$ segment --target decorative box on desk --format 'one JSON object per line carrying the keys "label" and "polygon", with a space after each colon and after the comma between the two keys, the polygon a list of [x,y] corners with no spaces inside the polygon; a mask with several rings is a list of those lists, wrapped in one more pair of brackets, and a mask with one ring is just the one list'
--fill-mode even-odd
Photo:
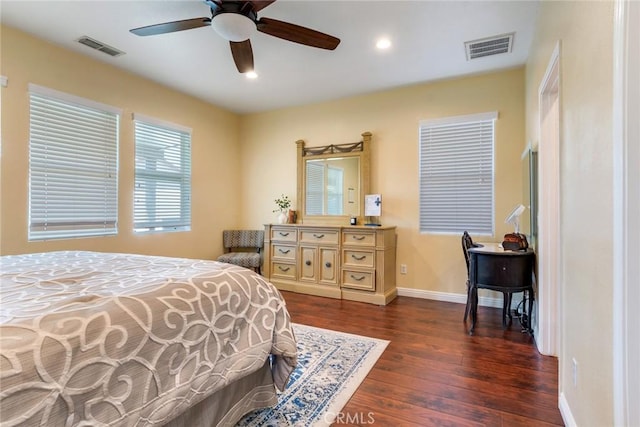
{"label": "decorative box on desk", "polygon": [[278,289],[333,298],[339,298],[382,305],[386,305],[397,296],[395,280],[396,248],[395,227],[335,226],[296,224],[265,224],[264,274]]}

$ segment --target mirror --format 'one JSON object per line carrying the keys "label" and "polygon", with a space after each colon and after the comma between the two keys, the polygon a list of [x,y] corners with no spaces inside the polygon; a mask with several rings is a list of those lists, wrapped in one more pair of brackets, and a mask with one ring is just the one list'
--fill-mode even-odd
{"label": "mirror", "polygon": [[537,171],[538,165],[537,156],[537,152],[532,150],[529,145],[522,154],[523,166],[523,197],[524,203],[529,209],[529,215],[523,215],[522,222],[523,223],[522,232],[528,236],[530,244],[534,246],[537,238],[538,192],[538,175]]}
{"label": "mirror", "polygon": [[318,147],[305,147],[304,141],[300,140],[296,142],[298,149],[298,176],[297,205],[298,217],[302,223],[341,224],[348,224],[351,217],[358,217],[358,223],[362,222],[364,196],[369,188],[369,146],[371,139],[371,133],[366,132],[362,134],[363,140],[356,143],[324,146]]}

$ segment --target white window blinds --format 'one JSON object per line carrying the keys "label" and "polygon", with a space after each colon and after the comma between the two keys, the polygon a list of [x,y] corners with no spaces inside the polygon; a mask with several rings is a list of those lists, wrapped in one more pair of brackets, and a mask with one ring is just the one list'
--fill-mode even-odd
{"label": "white window blinds", "polygon": [[117,234],[117,174],[119,110],[87,100],[30,84],[29,191],[29,221],[28,240],[36,240]]}
{"label": "white window blinds", "polygon": [[136,232],[157,231],[181,231],[190,230],[191,220],[191,130],[175,125],[136,115],[134,119],[135,126],[135,176],[134,207],[134,228]]}
{"label": "white window blinds", "polygon": [[486,235],[494,235],[494,123],[498,113],[489,113],[420,122],[420,231],[435,233],[461,233],[465,230],[475,234]]}

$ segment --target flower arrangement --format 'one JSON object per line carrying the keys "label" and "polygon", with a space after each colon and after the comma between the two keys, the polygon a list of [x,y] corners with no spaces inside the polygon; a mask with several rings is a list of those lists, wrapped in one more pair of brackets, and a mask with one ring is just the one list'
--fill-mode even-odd
{"label": "flower arrangement", "polygon": [[285,213],[291,206],[291,200],[286,195],[282,194],[280,198],[275,198],[275,202],[278,207],[277,209],[273,210],[273,212],[278,212]]}

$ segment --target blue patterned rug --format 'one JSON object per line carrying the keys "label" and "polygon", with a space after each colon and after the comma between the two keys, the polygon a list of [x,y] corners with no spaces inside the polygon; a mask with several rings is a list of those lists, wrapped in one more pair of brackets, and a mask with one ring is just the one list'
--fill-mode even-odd
{"label": "blue patterned rug", "polygon": [[330,425],[366,376],[386,347],[389,341],[317,328],[298,324],[293,324],[298,346],[298,366],[292,374],[287,388],[283,393],[279,393],[279,402],[275,407],[253,412],[244,417],[237,425],[242,427],[301,426],[321,427]]}

